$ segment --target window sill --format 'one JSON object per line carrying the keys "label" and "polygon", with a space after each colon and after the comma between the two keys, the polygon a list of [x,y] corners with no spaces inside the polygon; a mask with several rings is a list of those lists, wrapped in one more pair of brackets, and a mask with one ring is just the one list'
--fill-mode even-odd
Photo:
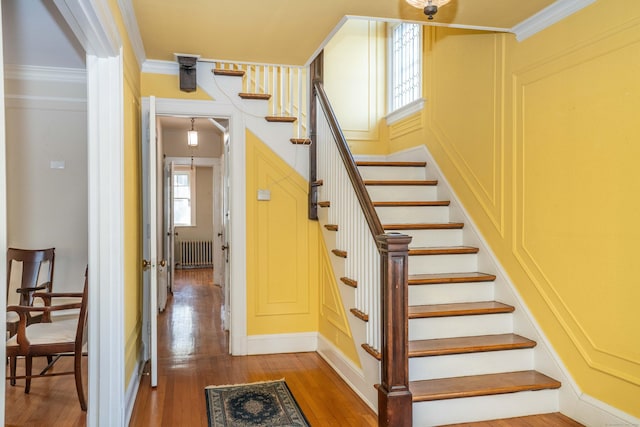
{"label": "window sill", "polygon": [[418,112],[422,110],[426,101],[423,97],[416,100],[390,113],[385,117],[387,125],[391,125]]}

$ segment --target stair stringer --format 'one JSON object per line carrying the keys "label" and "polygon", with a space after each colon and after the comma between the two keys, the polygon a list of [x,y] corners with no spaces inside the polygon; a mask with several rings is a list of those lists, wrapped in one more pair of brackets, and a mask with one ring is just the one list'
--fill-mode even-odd
{"label": "stair stringer", "polygon": [[380,372],[381,366],[380,361],[373,357],[362,348],[361,344],[367,342],[365,322],[350,313],[350,309],[355,307],[355,290],[340,281],[340,277],[344,277],[344,260],[329,252],[336,247],[336,234],[341,231],[328,231],[324,226],[328,223],[328,208],[318,208],[319,223],[331,263],[332,270],[338,285],[343,306],[346,312],[353,339],[362,368],[355,367],[353,362],[332,345],[329,340],[321,336],[318,345],[318,352],[361,398],[369,406],[377,413],[378,394],[375,385],[380,383]]}
{"label": "stair stringer", "polygon": [[242,92],[242,78],[230,76],[215,76],[212,72],[213,67],[211,63],[197,62],[197,77],[198,87],[206,92],[216,102],[220,102],[229,105],[239,113],[244,128],[249,130],[272,149],[275,153],[304,178],[308,180],[309,174],[309,147],[305,145],[291,145],[290,138],[292,137],[295,123],[271,123],[264,120],[267,114],[268,100],[246,100],[239,97],[238,93]]}
{"label": "stair stringer", "polygon": [[[438,179],[438,198],[451,201],[450,221],[464,222],[463,244],[478,247],[478,270],[491,272],[497,276],[494,282],[494,299],[516,307],[513,316],[513,332],[536,341],[537,345],[533,349],[533,369],[556,379],[562,383],[562,387],[547,394],[557,393],[555,398],[558,411],[586,425],[603,425],[620,423],[629,424],[638,424],[638,419],[583,393],[554,349],[504,269],[455,193],[426,146],[422,145],[385,156],[367,155],[355,155],[356,160],[419,161],[427,161],[427,179]],[[480,409],[486,407],[492,397],[475,398]],[[444,406],[452,406],[453,402],[446,402]],[[551,396],[544,399],[553,399]],[[432,408],[426,411],[433,412]]]}

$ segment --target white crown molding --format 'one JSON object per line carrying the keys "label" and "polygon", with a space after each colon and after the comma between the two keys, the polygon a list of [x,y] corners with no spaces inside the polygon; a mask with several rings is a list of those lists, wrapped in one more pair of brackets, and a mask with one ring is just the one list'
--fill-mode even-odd
{"label": "white crown molding", "polygon": [[86,84],[86,69],[55,67],[35,66],[15,65],[7,64],[4,68],[5,78],[15,80],[45,81],[54,82],[77,83]]}
{"label": "white crown molding", "polygon": [[131,0],[118,0],[118,3],[127,33],[139,66],[140,68],[145,61],[146,57],[143,41],[141,37],[134,9]]}
{"label": "white crown molding", "polygon": [[119,55],[121,43],[117,26],[109,9],[107,2],[99,0],[87,0],[83,1],[73,0],[53,0],[65,20],[85,50],[87,54],[99,57],[110,57]]}
{"label": "white crown molding", "polygon": [[145,73],[163,74],[174,75],[179,75],[179,63],[171,61],[149,60],[145,60],[142,65],[142,72]]}
{"label": "white crown molding", "polygon": [[595,2],[597,0],[559,0],[536,14],[514,26],[509,31],[515,34],[518,41],[522,41],[531,36],[543,30],[582,9]]}
{"label": "white crown molding", "polygon": [[32,109],[47,110],[66,111],[87,112],[87,98],[50,97],[40,96],[16,95],[5,95],[5,107],[11,109]]}

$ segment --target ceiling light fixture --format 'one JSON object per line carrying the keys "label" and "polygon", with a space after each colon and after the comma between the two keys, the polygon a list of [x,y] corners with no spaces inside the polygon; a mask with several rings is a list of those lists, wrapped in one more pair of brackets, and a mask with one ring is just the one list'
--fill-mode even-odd
{"label": "ceiling light fixture", "polygon": [[429,20],[432,20],[434,15],[437,13],[439,7],[443,6],[451,0],[406,0],[406,2],[412,6],[423,10],[425,15],[427,15]]}
{"label": "ceiling light fixture", "polygon": [[194,130],[194,118],[191,118],[191,128],[192,129],[187,132],[187,143],[189,147],[196,147],[198,144],[198,134],[196,130]]}

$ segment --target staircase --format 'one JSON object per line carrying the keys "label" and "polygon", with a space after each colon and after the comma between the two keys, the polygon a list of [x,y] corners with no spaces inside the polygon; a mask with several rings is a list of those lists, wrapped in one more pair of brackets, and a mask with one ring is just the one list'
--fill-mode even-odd
{"label": "staircase", "polygon": [[[413,396],[413,426],[428,426],[520,416],[557,411],[559,382],[534,370],[534,349],[537,343],[514,333],[513,306],[494,300],[494,274],[478,271],[478,248],[467,245],[464,224],[450,221],[450,202],[438,199],[438,181],[427,179],[426,164],[422,162],[381,162],[361,161],[356,163],[381,222],[386,232],[398,232],[412,236],[409,253],[409,302],[408,317],[410,390]],[[350,286],[357,286],[358,278],[345,277],[342,282]],[[342,224],[327,224],[325,228],[338,232]],[[351,310],[360,319],[366,322],[366,314]],[[345,256],[337,247],[333,255]],[[331,203],[318,203],[329,209]]]}
{"label": "staircase", "polygon": [[[439,198],[438,180],[428,179],[426,162],[400,162],[360,161],[356,164],[385,232],[406,234],[412,237],[409,252],[408,359],[410,387],[413,400],[413,426],[433,426],[556,412],[558,408],[560,382],[534,370],[536,341],[514,333],[514,306],[494,300],[496,275],[478,270],[479,248],[472,246],[463,222],[451,221],[451,202]],[[258,92],[252,92],[243,87],[236,94],[243,102],[270,101],[270,95]],[[271,123],[296,123],[294,115],[264,112],[262,120]],[[243,70],[212,69],[217,78],[247,78]],[[322,199],[323,180],[310,184],[319,189],[317,206],[321,209],[331,210],[331,201]],[[354,319],[364,323],[370,322],[370,314],[355,307],[347,307]],[[362,278],[342,276],[339,285],[356,291]],[[372,360],[381,360],[379,349],[365,342],[359,342]],[[344,260],[351,255],[344,248],[334,247],[330,251],[337,260]],[[298,133],[288,140],[295,145],[307,145],[312,141]],[[324,222],[324,229],[337,235],[345,225]]]}

